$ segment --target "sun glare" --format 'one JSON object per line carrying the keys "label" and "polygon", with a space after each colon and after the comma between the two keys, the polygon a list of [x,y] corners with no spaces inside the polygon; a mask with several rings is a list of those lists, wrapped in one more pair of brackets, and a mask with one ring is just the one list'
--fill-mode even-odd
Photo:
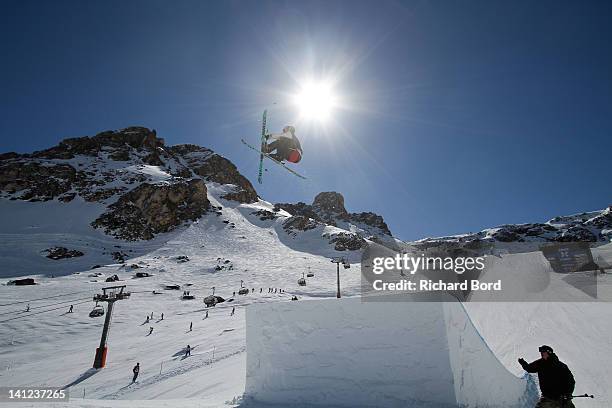
{"label": "sun glare", "polygon": [[294,101],[300,112],[300,116],[305,119],[324,121],[329,118],[333,110],[337,104],[337,98],[330,84],[325,82],[317,82],[311,81],[303,84],[298,94],[294,96]]}

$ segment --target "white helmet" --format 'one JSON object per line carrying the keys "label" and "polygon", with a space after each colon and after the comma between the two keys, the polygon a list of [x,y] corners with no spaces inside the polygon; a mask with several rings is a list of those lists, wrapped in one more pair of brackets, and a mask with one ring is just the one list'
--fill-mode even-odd
{"label": "white helmet", "polygon": [[282,129],[283,133],[291,133],[293,135],[295,134],[295,130],[294,126],[288,125]]}

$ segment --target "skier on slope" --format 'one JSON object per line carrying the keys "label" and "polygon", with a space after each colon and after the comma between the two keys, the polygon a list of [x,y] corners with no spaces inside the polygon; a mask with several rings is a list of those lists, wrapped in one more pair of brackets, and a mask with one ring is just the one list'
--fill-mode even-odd
{"label": "skier on slope", "polygon": [[295,128],[289,125],[284,127],[281,134],[270,134],[266,135],[266,141],[265,152],[270,154],[271,157],[280,162],[289,161],[287,162],[297,163],[301,160],[302,154],[302,150],[301,145],[298,139],[295,135]]}
{"label": "skier on slope", "polygon": [[132,382],[133,384],[136,380],[138,376],[140,370],[139,361],[133,368],[133,378]]}
{"label": "skier on slope", "polygon": [[561,362],[550,346],[543,345],[538,349],[541,354],[541,358],[531,363],[527,363],[522,357],[518,361],[525,370],[530,373],[538,373],[539,384],[542,396],[535,408],[574,408],[571,398],[575,385],[575,381],[573,376],[567,365]]}

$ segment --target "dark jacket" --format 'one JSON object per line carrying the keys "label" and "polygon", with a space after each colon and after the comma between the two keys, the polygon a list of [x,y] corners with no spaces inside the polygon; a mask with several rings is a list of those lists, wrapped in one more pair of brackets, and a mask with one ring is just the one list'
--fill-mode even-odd
{"label": "dark jacket", "polygon": [[570,395],[574,392],[575,382],[573,375],[567,366],[561,362],[555,354],[552,352],[547,360],[539,359],[531,363],[527,363],[523,360],[519,360],[521,365],[528,373],[537,373],[538,375],[540,389],[543,396],[549,398],[557,400],[564,395]]}

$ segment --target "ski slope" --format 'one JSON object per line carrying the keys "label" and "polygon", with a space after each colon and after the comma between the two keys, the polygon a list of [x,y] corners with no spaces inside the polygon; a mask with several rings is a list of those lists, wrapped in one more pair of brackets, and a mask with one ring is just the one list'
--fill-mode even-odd
{"label": "ski slope", "polygon": [[[40,285],[20,287],[0,285],[0,319],[0,386],[20,386],[31,385],[70,386],[72,402],[53,406],[88,407],[180,407],[219,407],[238,406],[245,391],[247,366],[245,308],[251,304],[289,302],[292,295],[298,296],[301,302],[335,296],[335,266],[328,261],[330,256],[342,255],[320,238],[335,227],[305,231],[298,237],[285,233],[279,220],[263,221],[251,213],[261,209],[272,209],[270,203],[240,204],[219,199],[226,187],[208,184],[211,204],[223,206],[222,216],[207,214],[197,222],[176,231],[167,242],[154,242],[124,264],[107,265],[90,271],[83,262],[81,273],[55,277],[35,276]],[[520,379],[524,373],[516,361],[519,356],[531,360],[538,358],[537,345],[550,344],[573,371],[577,382],[576,393],[595,393],[597,400],[576,400],[576,407],[612,407],[612,383],[609,378],[612,343],[612,308],[610,304],[578,303],[486,303],[467,303],[466,308],[475,326],[504,368]],[[107,367],[98,371],[90,371],[104,318],[88,318],[92,305],[91,297],[104,286],[126,284],[132,293],[130,299],[116,303],[110,335]],[[25,249],[38,245],[36,239],[61,232],[50,228],[39,233],[14,230],[4,254],[17,262],[20,245],[11,240],[21,239]],[[353,268],[341,271],[343,297],[357,297],[360,289],[359,253],[349,253]],[[213,286],[217,295],[233,300],[208,309],[209,317],[204,319],[206,309],[201,298],[212,293]],[[297,280],[310,267],[315,274],[304,287],[297,286]],[[240,288],[240,280],[256,291],[245,296],[231,295]],[[137,383],[131,386],[132,368],[139,361],[141,372]],[[122,281],[114,284],[104,283],[104,277],[117,274]],[[133,279],[136,270],[152,273],[153,277]],[[189,290],[197,300],[181,300],[182,290]],[[15,303],[38,298],[47,298],[30,302],[31,312],[25,314],[26,303]],[[164,290],[166,284],[181,284],[180,291]],[[193,348],[192,356],[184,358],[184,349],[188,343]],[[147,325],[144,318],[152,312],[155,318]],[[66,314],[70,303],[75,305],[74,313]],[[69,217],[58,209],[56,217]],[[12,275],[5,271],[3,283]],[[276,288],[278,293],[268,293],[268,288]],[[182,262],[180,256],[187,256],[190,261]],[[131,269],[132,264],[138,264],[142,269]],[[24,225],[17,218],[14,225]],[[98,271],[102,276],[89,276]],[[229,316],[234,306],[235,316]],[[193,331],[187,331],[193,321]]]}

